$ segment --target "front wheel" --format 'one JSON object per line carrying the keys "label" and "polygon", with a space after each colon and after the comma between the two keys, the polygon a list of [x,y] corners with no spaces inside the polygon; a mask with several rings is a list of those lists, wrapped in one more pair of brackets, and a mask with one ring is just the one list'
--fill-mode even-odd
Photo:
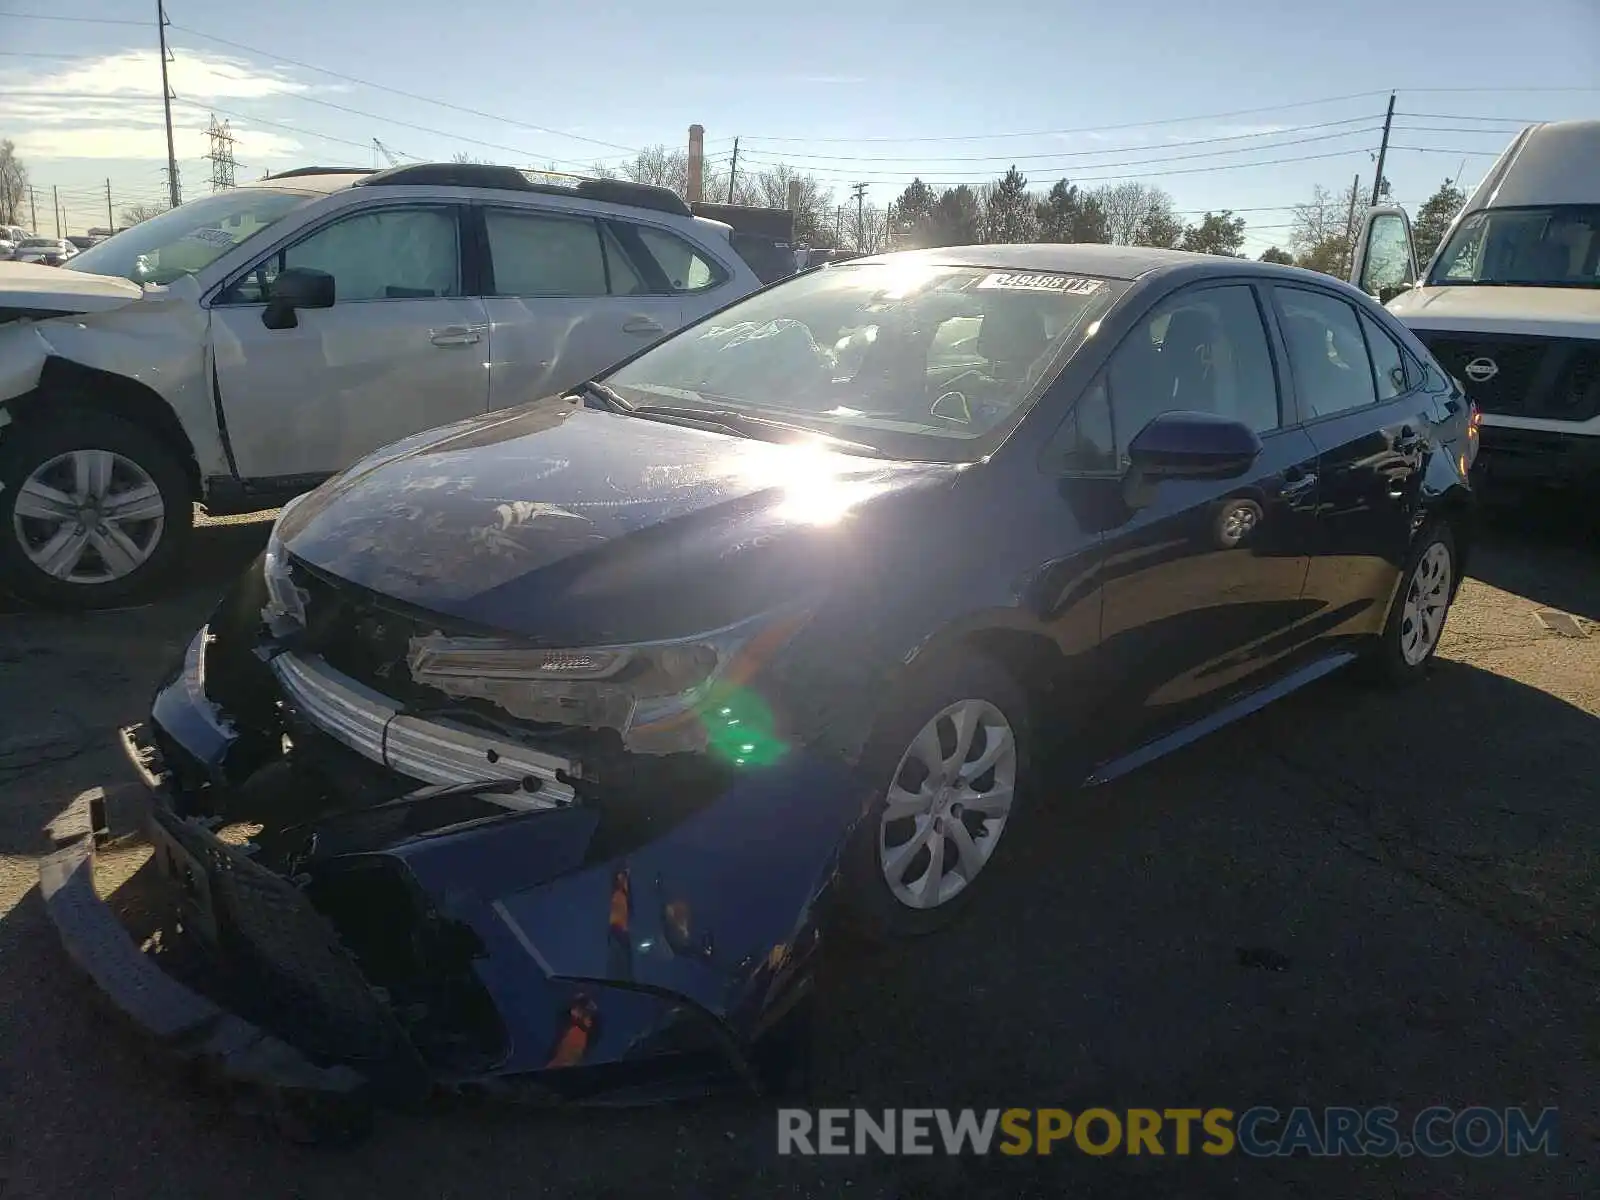
{"label": "front wheel", "polygon": [[1403,569],[1400,586],[1378,645],[1374,649],[1369,665],[1370,673],[1382,682],[1398,686],[1424,675],[1438,647],[1458,581],[1456,551],[1450,526],[1438,521],[1419,533]]}
{"label": "front wheel", "polygon": [[974,901],[980,882],[991,878],[1005,846],[1016,840],[1012,830],[1027,777],[1032,738],[1028,703],[1022,689],[1006,671],[985,657],[961,653],[913,673],[881,715],[861,764],[882,786],[844,854],[845,902],[852,927],[875,941],[922,935],[944,927]]}
{"label": "front wheel", "polygon": [[57,416],[18,425],[0,433],[0,584],[25,599],[53,608],[94,609],[129,603],[147,593],[174,566],[192,526],[193,510],[187,479],[179,461],[162,442],[117,415],[68,409]]}

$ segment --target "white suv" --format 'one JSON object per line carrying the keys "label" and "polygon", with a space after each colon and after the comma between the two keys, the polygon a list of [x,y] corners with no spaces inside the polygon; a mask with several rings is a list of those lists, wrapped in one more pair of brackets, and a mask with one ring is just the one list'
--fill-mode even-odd
{"label": "white suv", "polygon": [[309,167],[194,201],[117,234],[72,259],[65,269],[0,262],[0,584],[27,598],[55,606],[92,607],[125,602],[154,583],[175,563],[198,500],[213,514],[272,508],[383,445],[415,432],[570,389],[616,361],[761,286],[735,249],[727,225],[696,216],[669,190],[598,179],[542,185],[510,167],[428,163],[375,172]]}

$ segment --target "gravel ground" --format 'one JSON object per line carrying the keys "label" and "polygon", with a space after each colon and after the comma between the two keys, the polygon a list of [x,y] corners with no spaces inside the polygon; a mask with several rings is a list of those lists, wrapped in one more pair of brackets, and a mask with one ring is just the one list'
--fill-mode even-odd
{"label": "gravel ground", "polygon": [[[1498,516],[1455,608],[1432,679],[1400,697],[1334,678],[1125,780],[1088,794],[1063,792],[986,907],[949,936],[883,955],[836,946],[821,979],[813,1105],[1130,1107],[1393,1104],[1408,1114],[1431,1104],[1560,1107],[1562,1155],[1534,1160],[1090,1158],[1069,1151],[1044,1159],[778,1158],[770,1108],[724,1101],[624,1112],[543,1113],[494,1108],[382,1119],[373,1138],[348,1151],[302,1150],[207,1102],[141,1052],[140,1040],[107,1019],[62,956],[35,889],[36,862],[101,787],[118,813],[130,795],[112,733],[143,715],[156,675],[198,624],[223,582],[260,548],[267,525],[238,518],[200,531],[183,594],[152,607],[76,618],[34,613],[0,614],[0,1095],[0,1197],[128,1197],[563,1196],[1094,1196],[1577,1197],[1600,1186],[1600,540],[1552,509],[1530,509]],[[1591,636],[1562,636],[1537,619],[1541,609],[1570,613]]]}

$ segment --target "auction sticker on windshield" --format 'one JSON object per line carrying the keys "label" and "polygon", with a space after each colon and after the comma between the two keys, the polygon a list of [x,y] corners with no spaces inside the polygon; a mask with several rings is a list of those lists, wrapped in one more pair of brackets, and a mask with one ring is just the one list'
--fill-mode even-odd
{"label": "auction sticker on windshield", "polygon": [[1088,295],[1100,290],[1104,281],[1096,279],[1044,273],[999,272],[989,274],[976,285],[978,289],[992,289],[1038,291],[1078,295]]}

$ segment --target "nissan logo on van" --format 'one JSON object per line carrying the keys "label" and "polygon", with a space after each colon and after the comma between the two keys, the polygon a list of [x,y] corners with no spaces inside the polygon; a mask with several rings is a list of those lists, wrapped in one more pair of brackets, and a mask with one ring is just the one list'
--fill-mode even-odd
{"label": "nissan logo on van", "polygon": [[1485,383],[1494,378],[1500,372],[1497,363],[1488,357],[1479,357],[1472,360],[1465,365],[1464,371],[1469,380],[1478,383]]}

